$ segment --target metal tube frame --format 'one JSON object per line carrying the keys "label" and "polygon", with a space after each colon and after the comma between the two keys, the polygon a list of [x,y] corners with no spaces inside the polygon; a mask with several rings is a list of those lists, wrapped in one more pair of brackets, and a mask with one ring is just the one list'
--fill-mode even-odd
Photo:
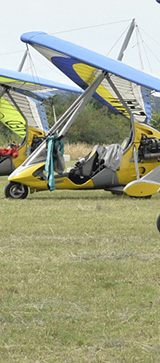
{"label": "metal tube frame", "polygon": [[[35,159],[36,155],[43,149],[44,145],[48,139],[51,135],[56,134],[57,138],[60,138],[65,135],[65,134],[71,126],[79,114],[85,106],[94,93],[105,77],[106,76],[106,72],[102,71],[96,78],[87,88],[73,103],[60,118],[51,128],[47,134],[45,135],[44,140],[36,149],[27,159],[22,165],[26,166],[27,165],[33,162],[31,161]],[[63,128],[60,132],[58,132],[59,128],[65,123],[63,122],[67,122]]]}
{"label": "metal tube frame", "polygon": [[[113,90],[119,99],[122,104],[126,109],[130,116],[131,128],[132,132],[133,132],[131,141],[133,140],[134,136],[134,116],[131,112],[127,104],[124,100],[114,84],[111,79],[109,75],[110,74],[106,74],[106,78]],[[125,151],[127,151],[128,148],[127,147]]]}

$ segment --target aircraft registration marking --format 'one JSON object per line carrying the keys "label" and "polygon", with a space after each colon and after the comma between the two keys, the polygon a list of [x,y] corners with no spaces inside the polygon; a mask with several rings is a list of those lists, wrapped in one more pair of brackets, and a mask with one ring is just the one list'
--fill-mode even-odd
{"label": "aircraft registration marking", "polygon": [[8,101],[3,98],[1,98],[0,101],[0,121],[12,131],[21,137],[25,137],[26,133],[26,122],[25,120],[17,109],[11,105]]}

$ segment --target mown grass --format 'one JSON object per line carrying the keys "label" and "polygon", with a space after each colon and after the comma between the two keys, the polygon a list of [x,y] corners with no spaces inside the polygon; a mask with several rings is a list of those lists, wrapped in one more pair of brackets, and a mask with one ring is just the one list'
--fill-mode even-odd
{"label": "mown grass", "polygon": [[32,194],[25,200],[9,200],[4,198],[3,191],[7,178],[3,177],[0,184],[0,201],[1,205],[0,232],[0,249],[1,267],[0,290],[0,362],[5,363],[43,363],[124,362],[134,362],[159,363],[160,357],[160,235],[156,227],[156,220],[160,210],[160,195],[155,195],[149,200],[130,199],[126,196],[118,197],[104,191],[67,191],[43,192]]}

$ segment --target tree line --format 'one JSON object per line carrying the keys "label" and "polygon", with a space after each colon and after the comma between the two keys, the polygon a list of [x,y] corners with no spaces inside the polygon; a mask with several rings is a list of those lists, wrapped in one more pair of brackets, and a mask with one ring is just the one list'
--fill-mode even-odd
{"label": "tree line", "polygon": [[[130,121],[124,117],[115,113],[110,109],[105,106],[100,102],[93,98],[91,99],[79,115],[76,120],[66,134],[65,139],[70,143],[76,143],[80,142],[90,144],[105,144],[120,143],[128,136],[130,128]],[[53,124],[53,105],[56,113],[57,120],[61,116],[72,103],[77,96],[71,93],[67,92],[64,95],[60,94],[56,95],[48,100],[46,107],[49,124],[51,127]],[[156,108],[152,115],[152,120],[150,125],[160,131],[160,111]]]}
{"label": "tree line", "polygon": [[[65,141],[71,143],[84,143],[92,145],[98,144],[102,144],[106,145],[114,143],[121,143],[128,135],[130,127],[130,121],[122,116],[116,114],[111,110],[95,99],[91,97],[91,99],[77,118],[65,136]],[[60,116],[64,113],[77,97],[74,93],[66,92],[60,92],[54,96],[45,100],[46,111],[49,127],[51,127],[55,122],[54,117],[53,106],[56,114],[56,119],[58,120]],[[8,129],[0,122],[0,145],[9,143],[14,141],[16,143],[20,142],[18,136],[11,134],[10,130]],[[152,126],[160,131],[160,111],[156,109],[152,116],[152,120],[150,124]]]}
{"label": "tree line", "polygon": [[[70,128],[65,136],[65,140],[70,143],[76,143],[80,142],[90,144],[107,144],[117,142],[122,142],[129,132],[130,126],[130,121],[121,116],[114,114],[111,110],[102,104],[98,101],[96,99],[92,98],[81,112]],[[52,126],[54,121],[53,114],[53,107],[54,105],[57,120],[61,116],[72,103],[77,96],[73,94],[69,93],[65,97],[57,95],[47,101],[46,108],[48,121],[50,126]]]}

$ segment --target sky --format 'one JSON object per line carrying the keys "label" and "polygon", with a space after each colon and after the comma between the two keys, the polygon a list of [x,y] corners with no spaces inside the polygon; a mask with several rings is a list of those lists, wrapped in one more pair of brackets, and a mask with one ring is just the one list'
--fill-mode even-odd
{"label": "sky", "polygon": [[[154,0],[136,0],[132,1],[128,0],[79,0],[81,1],[72,0],[0,0],[1,18],[0,57],[0,68],[17,70],[26,48],[20,37],[23,33],[33,31],[43,31],[112,58],[117,58],[124,39],[131,22],[134,17],[137,25],[122,61],[134,67],[142,69],[160,77],[160,5]],[[45,58],[30,47],[29,48],[31,57],[26,62],[22,72],[31,73],[35,72],[39,76],[57,81],[62,83],[71,84],[73,83],[59,71]]]}

